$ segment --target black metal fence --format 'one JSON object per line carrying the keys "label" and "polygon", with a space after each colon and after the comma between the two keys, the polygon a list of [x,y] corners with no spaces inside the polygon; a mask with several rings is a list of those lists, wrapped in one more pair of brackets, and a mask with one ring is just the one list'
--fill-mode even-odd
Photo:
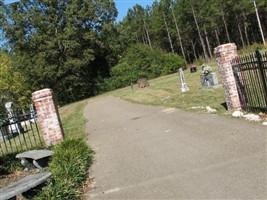
{"label": "black metal fence", "polygon": [[0,116],[1,121],[0,126],[0,152],[2,156],[8,153],[16,152],[24,150],[32,149],[34,148],[43,146],[44,144],[42,137],[39,131],[36,114],[33,110],[27,112],[21,111],[12,112],[12,114],[8,113],[1,113]]}
{"label": "black metal fence", "polygon": [[256,52],[252,54],[247,55],[238,57],[233,60],[231,64],[233,69],[234,75],[236,82],[239,96],[241,103],[242,109],[246,110],[267,112],[267,52],[261,52],[257,49]]}

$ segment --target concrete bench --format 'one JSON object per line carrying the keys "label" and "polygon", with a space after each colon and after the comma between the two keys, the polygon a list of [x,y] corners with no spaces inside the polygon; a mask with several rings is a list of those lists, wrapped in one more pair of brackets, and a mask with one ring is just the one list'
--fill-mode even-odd
{"label": "concrete bench", "polygon": [[45,173],[40,173],[27,176],[20,180],[16,182],[15,182],[8,186],[4,188],[0,189],[0,200],[6,200],[14,198],[16,198],[16,196],[24,193],[38,186],[43,183],[49,178],[52,176],[52,173],[48,172],[43,172]]}
{"label": "concrete bench", "polygon": [[48,166],[48,163],[50,158],[53,154],[55,152],[48,150],[30,150],[16,155],[16,159],[17,158],[21,159],[21,163],[25,168],[25,170],[29,170],[29,167],[30,169],[32,165],[40,170],[42,170]]}

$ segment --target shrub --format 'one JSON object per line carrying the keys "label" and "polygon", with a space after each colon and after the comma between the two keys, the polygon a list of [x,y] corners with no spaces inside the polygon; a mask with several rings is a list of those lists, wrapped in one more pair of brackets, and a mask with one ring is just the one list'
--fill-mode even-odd
{"label": "shrub", "polygon": [[18,159],[16,158],[15,157],[17,153],[20,153],[18,152],[14,153],[10,153],[12,154],[3,155],[1,158],[0,156],[0,174],[2,175],[6,175],[12,173],[14,171],[18,170],[22,170],[23,168]]}
{"label": "shrub", "polygon": [[80,139],[68,139],[57,145],[54,149],[54,154],[51,162],[49,166],[49,170],[54,174],[46,189],[37,199],[67,199],[71,200],[80,199],[82,184],[88,178],[87,173],[89,168],[92,163],[93,157],[93,152],[87,145],[84,140]]}
{"label": "shrub", "polygon": [[185,61],[178,56],[174,54],[170,53],[166,53],[162,55],[162,61],[161,65],[163,66],[161,71],[161,75],[165,75],[173,73],[178,71],[178,69],[185,66]]}
{"label": "shrub", "polygon": [[178,69],[185,66],[185,61],[179,56],[175,54],[165,52],[161,50],[156,48],[150,49],[148,46],[140,44],[135,44],[128,48],[125,54],[124,58],[121,59],[120,63],[111,69],[111,78],[105,80],[105,82],[99,85],[99,88],[106,89],[110,89],[110,90],[123,87],[128,86],[132,83],[134,83],[140,78],[145,77],[149,79],[155,78],[161,76],[159,75],[164,75],[176,72],[178,71]]}

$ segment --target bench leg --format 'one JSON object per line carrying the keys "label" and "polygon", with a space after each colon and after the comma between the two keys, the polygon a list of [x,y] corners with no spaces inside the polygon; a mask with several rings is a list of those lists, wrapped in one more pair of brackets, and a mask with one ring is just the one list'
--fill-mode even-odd
{"label": "bench leg", "polygon": [[25,168],[24,171],[27,171],[32,168],[32,164],[25,158],[21,158],[21,163],[24,167]]}
{"label": "bench leg", "polygon": [[43,169],[36,160],[33,160],[33,165],[40,170],[42,170]]}

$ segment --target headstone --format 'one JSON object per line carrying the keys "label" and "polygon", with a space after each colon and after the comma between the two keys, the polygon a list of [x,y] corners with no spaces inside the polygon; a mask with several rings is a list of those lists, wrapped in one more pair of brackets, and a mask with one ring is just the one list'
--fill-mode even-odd
{"label": "headstone", "polygon": [[183,70],[180,68],[179,70],[180,84],[180,88],[182,92],[185,92],[189,90],[189,88],[185,82],[185,79]]}
{"label": "headstone", "polygon": [[190,72],[192,73],[197,72],[197,67],[194,63],[190,68]]}
{"label": "headstone", "polygon": [[203,87],[207,87],[214,86],[218,85],[218,81],[217,77],[215,73],[210,73],[208,74],[202,74],[201,77],[201,86]]}
{"label": "headstone", "polygon": [[17,116],[15,114],[13,110],[13,102],[7,102],[5,105],[5,107],[8,113],[8,118],[10,123],[9,130],[13,135],[16,134],[20,134],[24,132],[24,130],[20,122],[18,122]]}

